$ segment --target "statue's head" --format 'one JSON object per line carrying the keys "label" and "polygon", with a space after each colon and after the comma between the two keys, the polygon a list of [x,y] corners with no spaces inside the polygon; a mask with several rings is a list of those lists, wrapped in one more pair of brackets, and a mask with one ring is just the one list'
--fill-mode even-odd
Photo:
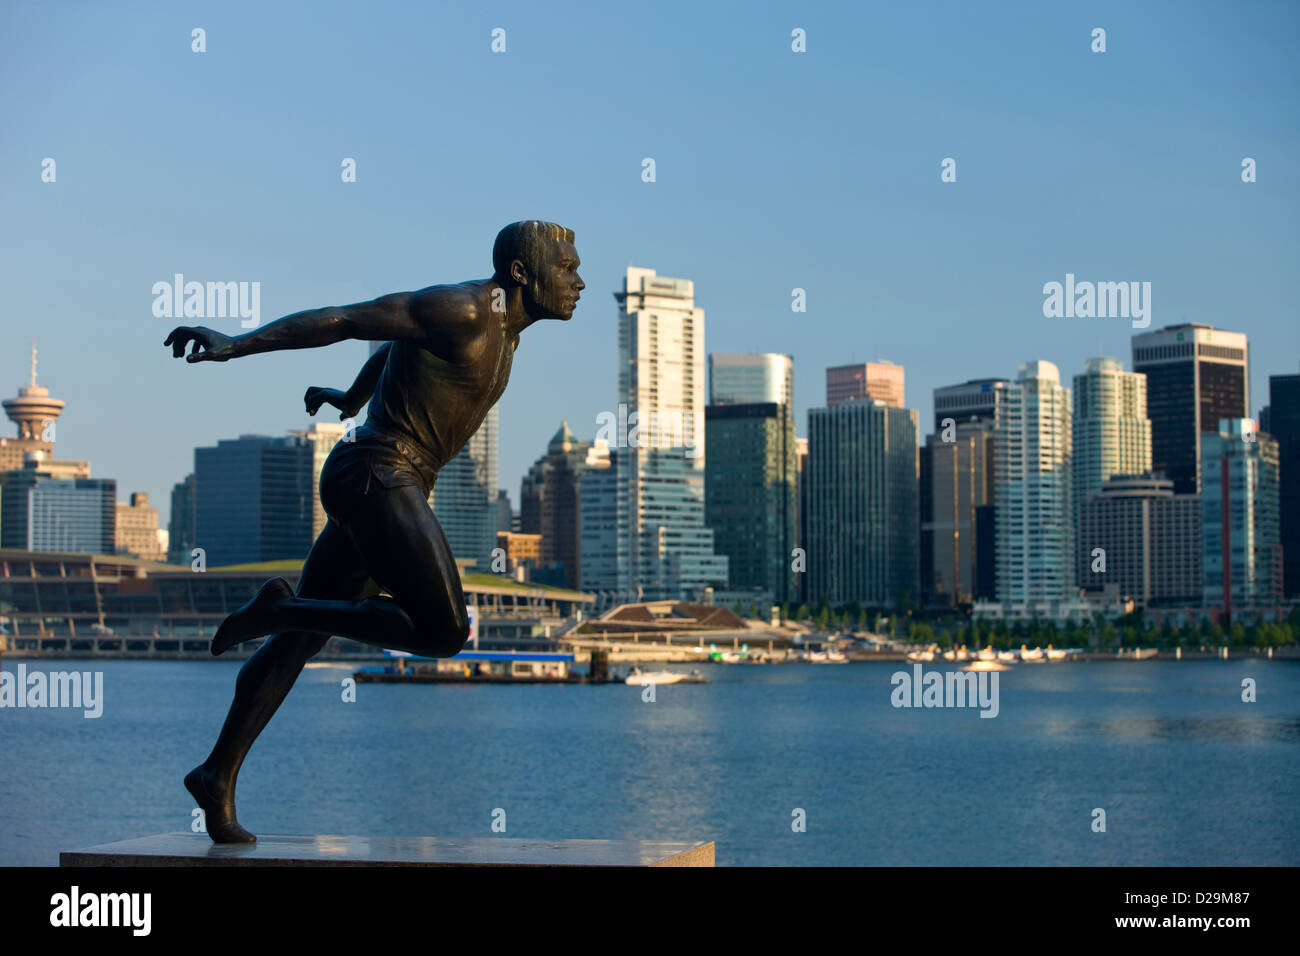
{"label": "statue's head", "polygon": [[514,222],[501,230],[496,238],[493,251],[494,279],[504,285],[522,287],[525,307],[532,318],[556,318],[564,320],[571,318],[581,291],[585,286],[577,272],[580,261],[574,245],[574,231],[554,223],[535,220]]}

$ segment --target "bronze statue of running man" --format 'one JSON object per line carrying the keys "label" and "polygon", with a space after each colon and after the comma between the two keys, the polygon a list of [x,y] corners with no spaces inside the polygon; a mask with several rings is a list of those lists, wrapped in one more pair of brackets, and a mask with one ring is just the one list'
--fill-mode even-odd
{"label": "bronze statue of running man", "polygon": [[247,752],[291,689],[303,667],[333,635],[429,657],[451,657],[462,649],[470,631],[457,565],[427,500],[439,470],[460,451],[505,390],[521,332],[540,319],[571,319],[583,288],[572,229],[534,219],[505,226],[495,239],[492,278],[386,295],[366,303],[298,312],[234,338],[204,327],[176,327],[164,341],[178,359],[193,342],[187,362],[223,361],[268,351],[322,347],[347,339],[386,342],[368,360],[349,390],[310,387],[304,397],[309,414],[330,403],[349,419],[369,400],[368,417],[351,442],[337,442],[322,469],[319,492],[328,520],[305,560],[296,591],[281,577],[266,582],[250,602],[224,619],[210,647],[215,656],[241,642],[272,635],[240,669],[232,704],[211,754],[183,780],[206,817],[207,832],[216,843],[252,843],[257,838],[237,823],[235,805],[236,778]]}

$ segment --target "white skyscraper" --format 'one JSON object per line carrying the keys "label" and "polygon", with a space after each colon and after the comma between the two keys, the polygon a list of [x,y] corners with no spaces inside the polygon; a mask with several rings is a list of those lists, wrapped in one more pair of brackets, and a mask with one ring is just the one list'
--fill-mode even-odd
{"label": "white skyscraper", "polygon": [[[613,449],[616,495],[617,573],[589,579],[586,556],[582,557],[584,587],[617,591],[621,600],[696,599],[705,587],[727,585],[727,559],[714,553],[712,532],[704,525],[704,416],[705,390],[704,311],[695,307],[692,281],[658,276],[652,269],[628,267],[623,290],[613,294],[619,304],[618,339],[618,412],[602,415],[597,438],[607,438]],[[598,528],[583,527],[583,543],[609,539]]]}
{"label": "white skyscraper", "polygon": [[1047,361],[1032,361],[1020,366],[1018,379],[1006,388],[1005,416],[998,421],[996,433],[996,591],[1004,615],[1054,617],[1060,605],[1074,596],[1071,508],[1071,415],[1069,390],[1061,387],[1058,367]]}
{"label": "white skyscraper", "polygon": [[1114,476],[1139,476],[1151,471],[1151,424],[1147,416],[1146,375],[1124,371],[1122,362],[1113,358],[1095,357],[1087,360],[1084,374],[1074,376],[1072,431],[1072,486],[1073,526],[1076,536],[1076,560],[1077,582],[1081,588],[1089,583],[1090,555],[1094,545],[1078,537],[1079,517],[1090,496],[1101,491],[1105,482]]}
{"label": "white skyscraper", "polygon": [[784,404],[793,415],[793,361],[791,356],[777,353],[745,354],[711,353],[709,357],[709,404],[729,404],[775,403]]}

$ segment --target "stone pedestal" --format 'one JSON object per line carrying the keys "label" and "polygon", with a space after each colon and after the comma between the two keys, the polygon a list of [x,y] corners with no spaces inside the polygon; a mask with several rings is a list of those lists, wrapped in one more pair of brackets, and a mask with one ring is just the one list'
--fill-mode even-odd
{"label": "stone pedestal", "polygon": [[269,835],[260,837],[255,844],[213,844],[205,834],[173,832],[60,853],[60,866],[176,866],[193,867],[276,866],[714,866],[713,842],[659,842],[624,840],[546,840],[493,837],[450,838]]}

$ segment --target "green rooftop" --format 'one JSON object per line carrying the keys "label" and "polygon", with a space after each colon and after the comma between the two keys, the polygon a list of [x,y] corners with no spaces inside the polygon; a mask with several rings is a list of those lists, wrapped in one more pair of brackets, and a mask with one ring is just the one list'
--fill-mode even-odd
{"label": "green rooftop", "polygon": [[[549,595],[580,599],[588,596],[583,592],[519,581],[509,578],[492,574],[467,572],[461,575],[462,584],[479,587],[492,587],[514,589],[525,591],[542,591]],[[299,559],[282,560],[232,565],[208,568],[209,571],[263,573],[300,573],[304,562]]]}

